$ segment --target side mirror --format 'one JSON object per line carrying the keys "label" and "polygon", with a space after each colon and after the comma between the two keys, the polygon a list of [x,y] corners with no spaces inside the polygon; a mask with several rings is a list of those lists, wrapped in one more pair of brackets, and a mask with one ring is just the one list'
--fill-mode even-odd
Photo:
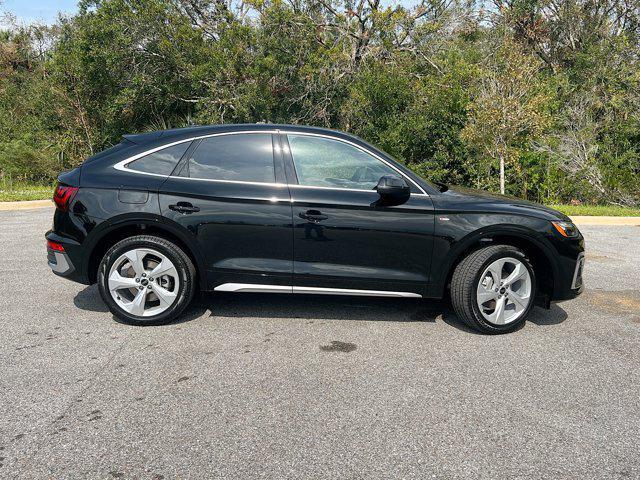
{"label": "side mirror", "polygon": [[405,180],[400,177],[392,175],[386,175],[381,177],[375,189],[378,193],[385,204],[398,205],[405,202],[409,199],[411,189]]}

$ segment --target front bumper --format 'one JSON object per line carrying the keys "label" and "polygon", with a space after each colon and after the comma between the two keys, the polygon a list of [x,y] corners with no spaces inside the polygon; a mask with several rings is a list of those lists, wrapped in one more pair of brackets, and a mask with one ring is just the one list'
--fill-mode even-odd
{"label": "front bumper", "polygon": [[563,284],[567,286],[563,288],[556,288],[552,301],[562,301],[574,299],[582,293],[584,289],[583,275],[585,260],[585,254],[583,250],[571,264],[565,271],[571,276],[567,276]]}
{"label": "front bumper", "polygon": [[579,256],[576,263],[575,269],[571,286],[571,290],[578,290],[582,293],[583,283],[583,271],[584,269],[585,255],[583,251]]}

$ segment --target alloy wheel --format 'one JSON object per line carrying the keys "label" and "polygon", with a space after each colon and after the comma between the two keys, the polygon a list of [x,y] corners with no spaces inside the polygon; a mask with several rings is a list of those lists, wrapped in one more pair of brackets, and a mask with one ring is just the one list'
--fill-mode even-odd
{"label": "alloy wheel", "polygon": [[496,325],[504,325],[512,323],[522,316],[527,310],[531,301],[532,283],[531,277],[527,268],[520,260],[510,257],[497,259],[485,269],[480,278],[477,289],[477,304],[483,317],[490,323]]}
{"label": "alloy wheel", "polygon": [[180,285],[178,272],[174,264],[164,255],[156,250],[148,248],[137,248],[126,252],[116,259],[109,272],[108,279],[108,286],[111,297],[121,308],[132,315],[144,317],[148,317],[160,314],[173,305],[177,298]]}

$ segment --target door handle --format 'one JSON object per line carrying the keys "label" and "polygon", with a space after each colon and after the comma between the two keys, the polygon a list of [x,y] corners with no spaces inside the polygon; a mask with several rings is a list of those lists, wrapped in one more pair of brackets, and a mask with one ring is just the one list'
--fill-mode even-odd
{"label": "door handle", "polygon": [[176,204],[169,205],[169,209],[176,211],[180,213],[188,214],[197,212],[201,211],[199,207],[195,206],[188,202],[179,202]]}
{"label": "door handle", "polygon": [[314,222],[319,222],[328,219],[328,217],[317,210],[309,210],[305,212],[300,212],[298,216],[303,219]]}

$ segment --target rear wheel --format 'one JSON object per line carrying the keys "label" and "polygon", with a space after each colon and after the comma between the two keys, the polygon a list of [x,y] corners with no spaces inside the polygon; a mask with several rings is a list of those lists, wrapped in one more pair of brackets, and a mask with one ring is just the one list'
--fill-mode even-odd
{"label": "rear wheel", "polygon": [[533,306],[535,295],[535,272],[525,253],[515,247],[507,245],[494,245],[477,250],[470,254],[455,269],[451,284],[451,297],[453,306],[458,317],[474,329],[487,333],[506,333],[514,330],[525,322],[525,317]]}
{"label": "rear wheel", "polygon": [[98,283],[100,294],[112,313],[127,323],[139,325],[148,325],[169,323],[178,317],[188,305],[193,297],[195,288],[195,269],[189,257],[176,245],[162,238],[151,236],[135,236],[123,240],[112,247],[104,256],[99,266]]}

